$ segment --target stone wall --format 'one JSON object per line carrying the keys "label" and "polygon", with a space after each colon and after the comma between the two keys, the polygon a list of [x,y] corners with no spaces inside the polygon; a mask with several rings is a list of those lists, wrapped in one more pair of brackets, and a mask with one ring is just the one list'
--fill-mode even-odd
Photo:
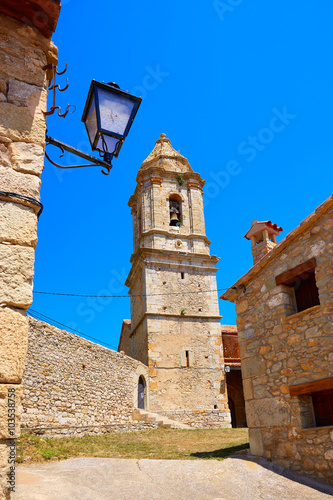
{"label": "stone wall", "polygon": [[[21,22],[0,14],[0,191],[0,281],[0,478],[0,498],[8,498],[10,494],[8,487],[9,483],[6,474],[9,466],[7,461],[11,439],[19,436],[20,430],[21,381],[23,373],[28,337],[28,322],[25,312],[32,302],[32,281],[34,273],[34,254],[37,241],[37,218],[38,206],[6,193],[27,196],[39,201],[40,179],[43,168],[46,123],[43,111],[46,111],[47,81],[43,66],[52,62],[57,63],[57,52],[51,41],[43,36],[38,30],[24,24],[27,20],[30,1],[9,3],[5,1],[1,3],[0,9],[9,12],[16,9],[16,14],[19,18],[20,6],[25,10],[25,20]],[[16,420],[15,432],[9,433],[8,416],[14,408]],[[52,22],[56,24],[58,14],[54,9]],[[15,404],[7,397],[15,393]]]}
{"label": "stone wall", "polygon": [[93,343],[73,334],[29,317],[30,324],[29,333],[29,341],[25,373],[23,378],[22,423],[23,430],[48,435],[70,435],[101,434],[105,432],[118,432],[143,428],[145,423],[132,423],[132,412],[135,408],[138,379],[142,373],[147,380],[147,368],[142,363],[122,354]]}
{"label": "stone wall", "polygon": [[[333,251],[333,198],[331,197],[235,284],[236,290],[230,289],[222,296],[236,303],[237,322],[247,419],[252,454],[263,456],[293,470],[333,482],[333,426],[316,427],[310,394],[295,396],[290,395],[291,387],[325,379],[325,384],[332,384],[333,368],[332,338],[333,334],[333,269],[332,265]],[[276,277],[313,258],[316,262],[315,276],[319,294],[320,304],[296,313],[293,288],[276,284]]]}
{"label": "stone wall", "polygon": [[217,409],[187,409],[183,410],[160,410],[155,412],[166,417],[173,420],[181,422],[193,428],[230,428],[230,412]]}

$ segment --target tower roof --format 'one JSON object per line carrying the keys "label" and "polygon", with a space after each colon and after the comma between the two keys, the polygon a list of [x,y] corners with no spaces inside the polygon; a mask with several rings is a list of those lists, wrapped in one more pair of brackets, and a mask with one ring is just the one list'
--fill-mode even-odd
{"label": "tower roof", "polygon": [[260,221],[254,220],[250,229],[244,236],[245,238],[249,240],[253,236],[262,231],[265,229],[270,233],[277,235],[279,235],[279,231],[280,232],[284,231],[282,227],[277,226],[277,224],[273,224],[270,220],[266,221]]}
{"label": "tower roof", "polygon": [[140,170],[143,170],[151,166],[156,166],[160,165],[169,170],[180,172],[191,172],[193,171],[187,159],[178,152],[172,147],[171,142],[166,136],[165,134],[160,134],[159,139],[156,141],[154,149],[152,151],[142,164]]}

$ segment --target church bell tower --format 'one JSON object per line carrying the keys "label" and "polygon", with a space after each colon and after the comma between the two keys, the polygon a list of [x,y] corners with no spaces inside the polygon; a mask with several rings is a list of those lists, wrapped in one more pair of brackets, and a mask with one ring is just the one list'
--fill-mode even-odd
{"label": "church bell tower", "polygon": [[149,366],[149,410],[200,427],[208,426],[230,427],[230,414],[227,403],[218,299],[215,266],[219,259],[209,254],[210,241],[206,237],[203,204],[203,181],[198,173],[194,173],[186,158],[174,150],[165,134],[161,134],[153,150],[142,164],[137,176],[137,186],[129,201],[133,218],[133,238],[134,252],[131,258],[132,268],[126,281],[131,299],[131,330],[126,341],[126,353]]}

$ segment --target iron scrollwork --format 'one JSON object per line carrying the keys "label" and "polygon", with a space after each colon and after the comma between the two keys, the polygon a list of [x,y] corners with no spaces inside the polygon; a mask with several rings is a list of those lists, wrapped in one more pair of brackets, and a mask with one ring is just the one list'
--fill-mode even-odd
{"label": "iron scrollwork", "polygon": [[101,160],[91,155],[85,153],[62,142],[52,138],[50,136],[46,136],[46,145],[52,145],[58,147],[61,151],[60,158],[64,156],[65,151],[80,157],[90,162],[89,164],[76,165],[66,166],[60,165],[51,159],[45,150],[45,155],[48,160],[55,166],[62,169],[79,168],[100,166],[107,170],[106,171],[102,170],[100,171],[105,175],[109,175],[112,167],[111,160],[113,155],[104,156],[105,160]]}

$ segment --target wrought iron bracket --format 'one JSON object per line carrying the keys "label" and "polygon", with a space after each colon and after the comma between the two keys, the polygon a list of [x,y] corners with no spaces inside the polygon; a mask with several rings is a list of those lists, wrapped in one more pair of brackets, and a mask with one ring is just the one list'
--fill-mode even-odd
{"label": "wrought iron bracket", "polygon": [[79,168],[91,167],[100,166],[106,169],[106,171],[100,170],[105,175],[109,175],[112,167],[112,163],[111,162],[113,155],[109,153],[104,153],[104,160],[100,160],[100,159],[93,156],[85,153],[75,148],[53,138],[47,135],[46,136],[46,145],[52,145],[58,147],[61,151],[60,158],[64,156],[65,151],[91,162],[90,164],[74,165],[70,166],[62,166],[51,160],[47,152],[45,150],[45,155],[49,162],[55,166],[62,169]]}
{"label": "wrought iron bracket", "polygon": [[43,67],[42,69],[48,72],[49,76],[49,86],[48,90],[52,90],[52,106],[49,111],[45,112],[43,111],[44,115],[47,116],[52,115],[58,109],[58,117],[66,117],[69,111],[69,107],[75,107],[74,112],[77,107],[68,104],[66,109],[64,113],[61,113],[61,108],[58,106],[56,106],[56,89],[58,89],[60,93],[64,91],[69,87],[68,78],[66,80],[66,85],[64,88],[60,88],[59,84],[56,84],[56,75],[62,75],[66,72],[67,68],[67,62],[65,68],[62,72],[58,72],[57,68],[58,67],[51,63]]}

